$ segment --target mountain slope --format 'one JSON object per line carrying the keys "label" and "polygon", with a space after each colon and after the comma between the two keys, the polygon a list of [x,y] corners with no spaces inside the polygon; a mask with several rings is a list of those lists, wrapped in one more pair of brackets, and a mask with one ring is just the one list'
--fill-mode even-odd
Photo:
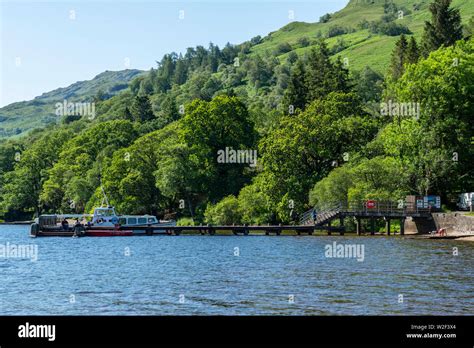
{"label": "mountain slope", "polygon": [[[345,8],[333,14],[328,22],[318,23],[293,22],[265,37],[262,42],[252,48],[252,53],[262,55],[275,52],[282,43],[289,43],[297,54],[302,54],[311,49],[319,35],[326,39],[329,47],[333,48],[337,43],[342,41],[345,48],[335,54],[336,57],[346,58],[351,70],[359,70],[368,65],[374,70],[383,73],[389,64],[392,50],[399,36],[390,36],[370,33],[368,29],[360,29],[359,24],[364,20],[369,22],[380,20],[384,13],[384,5],[389,0],[351,0]],[[407,26],[416,38],[420,39],[422,35],[425,21],[430,19],[429,5],[433,0],[392,0],[394,4],[405,12],[402,19],[395,19],[395,23]],[[474,14],[474,0],[453,0],[451,6],[460,10],[463,22],[467,23]],[[352,32],[331,37],[327,37],[329,30],[336,27],[350,28]],[[303,47],[299,41],[303,36],[309,40],[310,45]],[[279,55],[280,59],[286,59],[289,52]]]}
{"label": "mountain slope", "polygon": [[102,93],[104,98],[109,98],[128,88],[128,83],[134,78],[143,72],[139,70],[134,70],[128,69],[120,71],[106,71],[96,76],[92,80],[80,81],[75,83],[67,87],[57,89],[43,94],[30,101],[17,102],[8,105],[0,109],[0,138],[15,136],[32,129],[44,126],[58,121],[55,112],[55,104],[66,100],[69,102],[90,102],[99,92]]}
{"label": "mountain slope", "polygon": [[[315,23],[293,22],[269,34],[258,42],[252,42],[248,51],[245,51],[243,60],[259,55],[265,57],[276,56],[282,63],[293,51],[299,55],[305,54],[315,46],[320,38],[324,38],[328,44],[333,56],[342,58],[351,71],[358,71],[367,66],[384,75],[390,62],[392,52],[399,35],[391,33],[391,35],[376,33],[368,27],[369,23],[380,22],[383,16],[387,14],[384,8],[387,3],[392,4],[394,18],[389,23],[398,26],[405,26],[419,40],[422,35],[425,21],[430,19],[429,5],[433,0],[351,0],[346,7],[331,15],[328,21]],[[108,98],[115,95],[127,88],[128,82],[143,72],[136,70],[125,70],[116,72],[107,71],[97,76],[92,80],[79,82],[65,88],[60,88],[42,95],[30,101],[11,104],[0,109],[0,138],[11,137],[58,121],[54,107],[56,102],[65,100],[72,101],[90,101],[99,91],[103,91]],[[453,0],[452,7],[459,9],[464,23],[468,22],[474,14],[474,0]],[[251,96],[257,92],[251,88],[247,88],[249,84],[244,81],[244,85],[239,85],[235,89]],[[201,80],[190,80],[184,85],[188,90],[196,89]],[[186,100],[179,91],[175,96],[180,103]],[[214,82],[220,80],[222,72],[213,73]],[[399,10],[403,11],[403,18],[398,18]],[[210,77],[201,84],[213,82]],[[187,93],[194,96],[200,93]],[[122,110],[125,104],[122,100]],[[111,108],[115,113],[116,108]],[[243,71],[244,76],[248,72]],[[114,97],[110,104],[114,103]]]}

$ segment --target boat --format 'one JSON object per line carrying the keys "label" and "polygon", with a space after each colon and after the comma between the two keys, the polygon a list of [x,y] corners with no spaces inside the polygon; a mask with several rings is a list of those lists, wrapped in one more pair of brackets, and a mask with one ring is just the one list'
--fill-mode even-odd
{"label": "boat", "polygon": [[[117,228],[130,230],[135,234],[146,234],[146,230],[142,229],[134,229],[134,227],[149,227],[153,228],[154,232],[166,232],[166,226],[176,226],[176,220],[158,220],[154,215],[118,215],[116,212],[114,207],[110,206],[107,207],[103,207],[95,208],[92,216],[91,225],[93,226],[93,230],[86,230],[86,235],[88,235],[89,231],[101,231],[105,230],[110,231],[116,230]],[[159,229],[159,227],[163,227],[163,229]]]}
{"label": "boat", "polygon": [[154,215],[121,215],[117,214],[115,208],[109,205],[107,197],[104,192],[104,199],[101,206],[94,209],[93,214],[66,214],[44,215],[39,216],[31,226],[30,232],[30,236],[34,237],[39,236],[70,236],[74,237],[87,236],[128,236],[152,233],[167,233],[166,226],[176,226],[176,220],[158,220]]}
{"label": "boat", "polygon": [[[31,236],[108,236],[120,236],[145,235],[150,229],[155,233],[167,233],[166,226],[176,226],[176,220],[160,220],[156,217],[152,215],[121,215],[117,214],[113,206],[95,208],[93,214],[46,214],[38,217],[31,226],[30,233]],[[142,228],[147,226],[147,229]]]}
{"label": "boat", "polygon": [[87,236],[126,236],[163,233],[170,233],[166,228],[168,226],[176,226],[176,220],[158,220],[154,215],[118,215],[114,207],[110,205],[103,186],[100,185],[103,195],[101,206],[94,209],[93,214],[70,214],[48,215],[40,215],[31,226],[30,231],[30,236],[34,237],[39,236],[70,236],[74,237]]}

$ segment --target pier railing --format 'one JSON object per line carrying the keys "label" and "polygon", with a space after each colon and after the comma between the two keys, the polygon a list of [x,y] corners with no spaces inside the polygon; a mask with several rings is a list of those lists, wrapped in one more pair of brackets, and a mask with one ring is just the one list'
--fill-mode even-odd
{"label": "pier railing", "polygon": [[323,208],[319,209],[313,208],[303,213],[300,219],[300,225],[317,225],[323,223],[332,218],[338,214],[342,207],[342,203],[334,203],[330,204],[326,204]]}
{"label": "pier railing", "polygon": [[300,225],[316,225],[323,224],[340,214],[347,216],[354,216],[358,215],[369,216],[414,216],[428,214],[431,212],[431,208],[420,208],[414,203],[410,203],[398,201],[383,201],[368,200],[364,201],[353,201],[342,203],[337,203],[327,204],[323,206],[310,209],[301,215],[300,221]]}
{"label": "pier railing", "polygon": [[369,200],[367,201],[360,201],[350,202],[341,208],[344,211],[349,212],[370,214],[377,215],[375,214],[386,215],[412,215],[417,214],[428,213],[432,210],[429,208],[422,208],[418,207],[415,203],[410,203],[399,201],[381,201]]}

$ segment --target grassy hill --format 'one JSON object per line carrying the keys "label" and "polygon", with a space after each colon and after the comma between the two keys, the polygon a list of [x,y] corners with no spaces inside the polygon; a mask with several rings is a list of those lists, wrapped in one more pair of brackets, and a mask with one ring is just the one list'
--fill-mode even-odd
{"label": "grassy hill", "polygon": [[[351,0],[346,7],[335,13],[329,15],[329,19],[316,23],[292,22],[278,30],[270,33],[258,42],[253,42],[245,55],[251,58],[257,55],[264,57],[276,56],[282,63],[292,52],[303,55],[314,47],[320,38],[324,38],[332,52],[332,57],[339,57],[345,61],[351,71],[358,71],[368,66],[383,75],[390,62],[392,52],[399,35],[380,34],[367,27],[369,23],[380,22],[385,13],[384,5],[391,1],[395,6],[396,18],[391,20],[392,24],[406,27],[418,40],[422,35],[425,21],[430,19],[429,5],[433,0]],[[126,70],[114,72],[108,71],[97,75],[94,79],[75,83],[65,88],[60,88],[42,95],[30,101],[14,103],[0,109],[0,138],[14,137],[33,129],[57,122],[54,106],[56,102],[65,100],[72,101],[90,101],[99,91],[103,91],[106,99],[118,94],[128,88],[128,83],[142,72],[137,70]],[[474,0],[453,0],[452,6],[460,10],[463,22],[468,22],[474,14]],[[187,101],[185,95],[195,97],[200,93],[188,93],[202,82],[191,80],[179,88],[175,96],[179,102]],[[115,117],[118,109],[122,110],[129,101],[118,97],[110,99],[110,117]],[[237,86],[234,90],[253,98],[257,92],[244,78],[244,83]],[[221,80],[222,71],[211,75],[217,81]],[[403,11],[403,18],[398,19],[399,10]],[[206,77],[206,82],[212,82],[210,77]]]}
{"label": "grassy hill", "polygon": [[17,102],[8,105],[0,109],[0,138],[19,136],[32,129],[38,128],[58,121],[55,112],[55,103],[64,101],[73,102],[79,101],[82,102],[91,101],[99,92],[103,93],[103,98],[109,98],[119,93],[128,87],[128,82],[143,72],[139,70],[133,70],[130,69],[121,71],[106,71],[98,75],[91,80],[81,81],[75,83],[67,87],[57,89],[43,94],[30,101]]}
{"label": "grassy hill", "polygon": [[[293,22],[266,36],[261,43],[252,48],[252,54],[264,55],[270,53],[274,53],[278,46],[285,42],[290,44],[295,52],[302,54],[311,49],[319,35],[326,38],[329,47],[334,47],[338,41],[343,41],[346,48],[334,55],[348,59],[350,69],[359,70],[368,65],[374,70],[384,73],[389,63],[391,53],[398,36],[389,36],[370,33],[368,29],[360,29],[359,24],[362,20],[371,21],[379,20],[384,14],[383,6],[386,0],[351,0],[345,8],[333,14],[328,22],[318,23]],[[402,19],[395,20],[396,23],[407,26],[417,39],[421,38],[425,21],[430,19],[429,5],[432,0],[393,0],[394,4],[401,9],[407,10]],[[453,0],[452,7],[460,9],[463,22],[467,22],[474,14],[474,0]],[[352,29],[352,32],[327,38],[328,30],[338,26]],[[303,37],[309,38],[310,45],[303,47],[299,41]],[[280,59],[285,59],[289,52],[279,55]]]}

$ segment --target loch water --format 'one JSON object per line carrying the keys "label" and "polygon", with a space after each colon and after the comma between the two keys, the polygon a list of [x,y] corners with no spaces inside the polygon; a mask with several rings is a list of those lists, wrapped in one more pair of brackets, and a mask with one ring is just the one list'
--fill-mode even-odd
{"label": "loch water", "polygon": [[[77,238],[61,237],[29,238],[29,226],[1,225],[0,230],[0,248],[4,248],[0,260],[0,315],[456,315],[474,315],[474,243],[451,240],[418,240],[398,237],[314,236],[157,236]],[[352,257],[327,257],[327,249],[335,244],[363,246],[363,260]],[[28,245],[37,250],[37,259],[13,257],[5,254],[6,247]]]}

